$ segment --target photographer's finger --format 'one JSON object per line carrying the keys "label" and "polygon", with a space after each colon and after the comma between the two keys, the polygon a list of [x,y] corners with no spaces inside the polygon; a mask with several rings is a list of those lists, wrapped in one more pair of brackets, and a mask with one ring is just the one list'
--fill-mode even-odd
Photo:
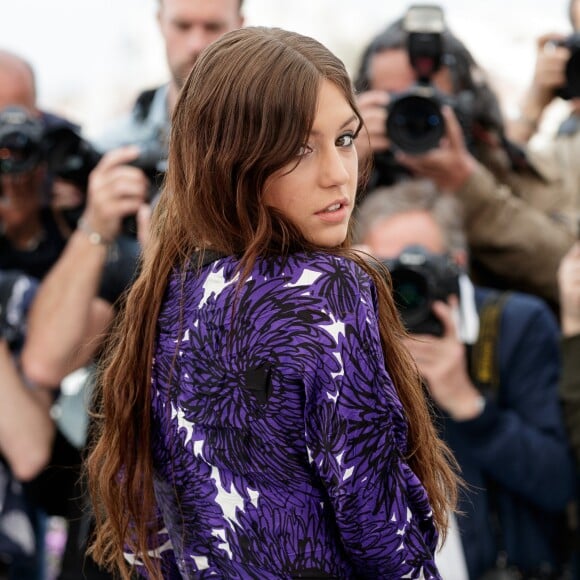
{"label": "photographer's finger", "polygon": [[434,313],[443,325],[444,332],[444,336],[449,337],[457,337],[457,329],[455,320],[453,314],[453,309],[457,304],[457,300],[453,301],[454,297],[450,297],[450,305],[442,301],[435,301],[432,305],[432,309]]}
{"label": "photographer's finger", "polygon": [[457,118],[451,107],[446,105],[442,109],[442,114],[445,120],[446,128],[446,137],[449,142],[449,146],[453,149],[464,149],[465,147],[463,131]]}
{"label": "photographer's finger", "polygon": [[112,167],[129,163],[136,160],[139,156],[141,149],[135,145],[130,145],[128,146],[122,147],[106,152],[102,157],[93,171],[106,171]]}

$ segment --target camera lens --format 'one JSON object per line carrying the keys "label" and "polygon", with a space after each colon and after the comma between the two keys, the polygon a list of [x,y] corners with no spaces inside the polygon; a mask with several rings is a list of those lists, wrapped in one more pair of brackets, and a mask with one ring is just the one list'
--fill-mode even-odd
{"label": "camera lens", "polygon": [[27,134],[19,132],[14,132],[5,134],[0,145],[0,173],[8,173],[13,174],[24,172],[33,168],[38,163],[37,145]]}
{"label": "camera lens", "polygon": [[392,102],[387,119],[387,134],[389,138],[398,148],[407,153],[418,154],[426,152],[437,146],[445,131],[445,123],[438,103],[434,99],[418,95],[407,95]]}

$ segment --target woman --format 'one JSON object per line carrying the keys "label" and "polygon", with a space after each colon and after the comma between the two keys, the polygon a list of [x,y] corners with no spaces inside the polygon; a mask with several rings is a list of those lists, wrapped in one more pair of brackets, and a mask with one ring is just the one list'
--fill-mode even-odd
{"label": "woman", "polygon": [[432,555],[455,497],[455,476],[445,447],[435,435],[415,366],[401,345],[403,331],[381,272],[348,249],[348,228],[358,182],[355,139],[362,125],[344,64],[315,40],[278,29],[249,28],[226,34],[201,56],[187,80],[174,113],[166,186],[157,207],[141,274],[131,290],[102,378],[102,415],[88,467],[97,519],[96,559],[128,576],[123,556],[153,577],[293,578],[302,577],[439,578]]}

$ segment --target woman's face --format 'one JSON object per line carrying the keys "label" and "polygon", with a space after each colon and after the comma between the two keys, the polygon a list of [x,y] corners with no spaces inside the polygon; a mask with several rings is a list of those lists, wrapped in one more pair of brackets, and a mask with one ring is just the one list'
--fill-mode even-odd
{"label": "woman's face", "polygon": [[350,218],[354,205],[358,176],[358,163],[354,139],[360,123],[341,91],[332,82],[324,80],[321,84],[318,96],[317,110],[309,139],[296,154],[298,158],[268,178],[264,192],[264,204],[278,210],[300,230],[306,239],[317,246],[330,248],[340,245],[346,238]]}

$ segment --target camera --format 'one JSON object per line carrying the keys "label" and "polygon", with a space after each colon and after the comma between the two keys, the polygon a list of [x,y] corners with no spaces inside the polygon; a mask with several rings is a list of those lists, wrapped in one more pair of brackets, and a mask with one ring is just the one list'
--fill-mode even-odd
{"label": "camera", "polygon": [[[11,106],[0,111],[0,174],[18,174],[30,171],[45,163],[50,174],[72,182],[83,191],[87,190],[89,175],[103,156],[70,125],[65,122],[48,126],[40,118],[32,116],[25,108]],[[156,139],[139,144],[141,151],[139,157],[129,164],[143,170],[151,184],[151,198],[160,187],[165,173],[167,161],[167,151],[165,145]],[[135,236],[136,230],[133,217],[129,216],[124,223],[124,232]],[[75,214],[83,209],[79,208]]]}
{"label": "camera", "polygon": [[576,32],[565,39],[555,44],[568,48],[570,52],[570,56],[566,64],[565,73],[566,83],[556,91],[556,95],[566,100],[580,97],[580,32]]}
{"label": "camera", "polygon": [[439,70],[443,61],[444,50],[443,33],[445,28],[443,10],[437,5],[417,5],[409,7],[403,22],[403,28],[407,35],[407,48],[410,62],[417,76],[417,83],[407,91],[391,96],[391,100],[387,107],[386,133],[395,147],[409,154],[421,154],[437,147],[446,130],[442,107],[448,105],[453,108],[465,133],[468,125],[471,100],[467,95],[449,96],[438,90],[431,82],[433,74]]}
{"label": "camera", "polygon": [[[84,190],[88,182],[88,176],[103,156],[70,125],[65,122],[48,127],[43,123],[42,119],[32,116],[25,108],[10,106],[0,111],[0,173],[15,174],[32,170],[45,162],[50,173],[71,181]],[[143,170],[152,182],[159,183],[159,178],[165,171],[167,156],[166,148],[156,140],[140,144],[141,153],[137,159],[130,164]]]}
{"label": "camera", "polygon": [[437,300],[446,301],[452,295],[459,295],[459,279],[460,271],[458,267],[452,260],[450,256],[431,253],[421,246],[407,246],[397,258],[382,261],[390,272],[393,288],[394,299],[406,329],[412,334],[428,334],[436,336],[443,336],[443,327],[441,322],[432,311],[432,303]]}

